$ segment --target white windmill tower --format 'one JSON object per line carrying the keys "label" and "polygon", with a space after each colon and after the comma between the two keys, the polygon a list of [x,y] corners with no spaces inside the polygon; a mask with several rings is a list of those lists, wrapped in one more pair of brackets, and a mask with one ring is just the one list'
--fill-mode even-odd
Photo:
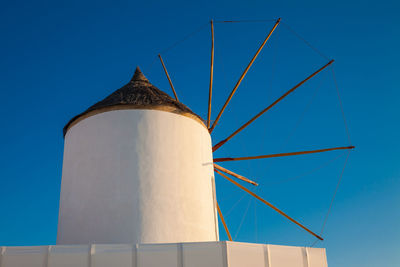
{"label": "white windmill tower", "polygon": [[214,241],[218,241],[218,226],[215,195],[212,149],[210,134],[200,118],[184,105],[153,86],[137,67],[131,82],[127,84],[70,121],[64,128],[65,142],[57,244],[124,243],[168,243]]}

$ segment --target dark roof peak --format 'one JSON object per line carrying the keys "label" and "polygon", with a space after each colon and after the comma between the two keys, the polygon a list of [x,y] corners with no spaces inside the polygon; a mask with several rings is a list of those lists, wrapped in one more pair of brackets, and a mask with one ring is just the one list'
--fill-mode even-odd
{"label": "dark roof peak", "polygon": [[71,119],[64,128],[64,136],[71,125],[80,118],[84,118],[90,112],[106,108],[119,106],[119,107],[123,106],[130,109],[156,108],[160,106],[169,106],[172,110],[171,112],[180,114],[184,113],[188,113],[193,115],[201,121],[201,118],[190,110],[187,106],[176,100],[150,83],[141,71],[139,67],[137,67],[133,76],[130,82],[121,88],[115,91],[104,99],[91,106],[87,110]]}
{"label": "dark roof peak", "polygon": [[139,66],[137,66],[134,74],[131,80],[131,82],[145,82],[149,83],[149,81],[144,75],[140,69]]}

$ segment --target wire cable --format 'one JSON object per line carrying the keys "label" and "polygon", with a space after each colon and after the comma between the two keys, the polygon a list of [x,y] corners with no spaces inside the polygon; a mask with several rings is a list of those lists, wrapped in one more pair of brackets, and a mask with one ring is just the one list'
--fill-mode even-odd
{"label": "wire cable", "polygon": [[315,168],[309,171],[301,173],[300,175],[293,177],[284,179],[279,181],[269,183],[266,185],[276,185],[284,183],[291,181],[293,181],[311,174],[317,171],[326,167],[337,160],[338,159],[342,157],[347,153],[345,152],[342,153],[332,159],[329,160],[319,165]]}
{"label": "wire cable", "polygon": [[232,206],[228,212],[226,213],[225,217],[227,217],[234,209],[243,199],[243,198],[247,195],[243,193],[239,200],[237,200],[237,202],[233,205]]}
{"label": "wire cable", "polygon": [[328,57],[315,47],[299,34],[290,27],[287,23],[283,22],[281,22],[284,27],[285,27],[293,34],[302,41],[309,47],[322,57],[327,60],[330,60],[330,58]]}
{"label": "wire cable", "polygon": [[257,19],[255,20],[217,20],[213,22],[218,23],[251,23],[266,22],[270,22],[277,21],[277,19]]}
{"label": "wire cable", "polygon": [[322,86],[322,79],[319,85],[315,87],[314,91],[310,99],[302,111],[299,117],[291,131],[287,136],[281,146],[281,150],[283,150],[289,142],[298,129],[305,116],[307,112],[311,107],[317,95],[319,90]]}
{"label": "wire cable", "polygon": [[[292,137],[296,132],[301,124],[305,116],[305,115],[312,105],[320,88],[322,87],[322,79],[320,83],[318,86],[315,87],[315,88],[310,99],[301,112],[299,117],[296,122],[295,125],[290,131],[288,135],[286,135],[285,139],[282,143],[280,147],[280,150],[283,150],[284,148],[289,142]],[[272,166],[270,165],[266,165],[266,168],[265,166],[264,171],[266,171]]]}
{"label": "wire cable", "polygon": [[327,222],[327,220],[330,214],[333,204],[333,203],[335,199],[340,185],[342,180],[345,168],[347,164],[350,153],[350,149],[347,154],[347,156],[342,169],[338,182],[336,187],[332,198],[330,204],[329,208],[324,220],[321,230],[321,235],[322,235]]}
{"label": "wire cable", "polygon": [[[321,228],[320,235],[322,235],[324,231],[326,224],[332,209],[333,205],[335,199],[340,185],[343,177],[344,171],[348,161],[349,156],[351,152],[352,151],[348,151],[347,154],[344,164],[339,177],[338,182],[336,186],[335,190],[330,203],[327,213],[325,216],[322,227]],[[319,241],[318,239],[310,246],[312,247]]]}
{"label": "wire cable", "polygon": [[257,244],[258,240],[258,232],[257,217],[257,205],[255,197],[253,200],[254,206],[254,215],[255,219],[254,217],[255,225],[255,241]]}
{"label": "wire cable", "polygon": [[177,41],[168,47],[164,49],[160,52],[160,54],[164,54],[168,51],[175,47],[179,44],[185,41],[194,35],[199,32],[204,28],[209,25],[210,22],[207,22],[199,27],[195,30],[187,35],[181,39]]}
{"label": "wire cable", "polygon": [[247,206],[247,207],[245,211],[245,213],[244,213],[238,228],[233,240],[237,240],[237,237],[240,231],[245,219],[249,209],[251,203],[251,199],[250,198]]}
{"label": "wire cable", "polygon": [[340,107],[343,120],[345,127],[348,140],[350,145],[352,144],[350,136],[350,134],[347,122],[344,111],[343,104],[341,98],[339,89],[335,74],[333,66],[331,67],[332,75],[334,82],[338,98]]}

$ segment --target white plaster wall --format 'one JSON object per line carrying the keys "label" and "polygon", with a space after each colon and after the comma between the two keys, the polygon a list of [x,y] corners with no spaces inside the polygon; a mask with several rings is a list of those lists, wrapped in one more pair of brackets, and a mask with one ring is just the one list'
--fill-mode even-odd
{"label": "white plaster wall", "polygon": [[147,267],[151,266],[174,267],[291,267],[295,266],[308,267],[327,267],[325,248],[312,248],[268,245],[225,241],[221,242],[178,243],[173,244],[114,244],[78,245],[38,247],[0,247],[0,267],[87,267]]}
{"label": "white plaster wall", "polygon": [[155,110],[114,110],[89,117],[81,121],[68,130],[65,139],[57,244],[124,243],[164,243],[214,241],[218,240],[218,228],[213,193],[213,177],[211,139],[207,129],[194,119],[168,112]]}

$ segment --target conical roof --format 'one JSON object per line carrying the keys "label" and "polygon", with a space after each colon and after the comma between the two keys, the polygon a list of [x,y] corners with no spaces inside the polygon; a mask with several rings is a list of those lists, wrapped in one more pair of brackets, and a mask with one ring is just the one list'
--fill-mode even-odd
{"label": "conical roof", "polygon": [[82,119],[95,114],[99,113],[103,110],[104,111],[110,110],[111,107],[116,107],[112,109],[159,109],[162,107],[168,107],[168,111],[174,113],[191,115],[198,120],[203,121],[200,117],[189,109],[188,107],[169,96],[168,94],[160,90],[149,82],[149,80],[144,76],[139,67],[137,67],[133,76],[129,83],[124,86],[90,107],[82,113],[72,118],[66,125],[63,130],[64,137],[70,127]]}

